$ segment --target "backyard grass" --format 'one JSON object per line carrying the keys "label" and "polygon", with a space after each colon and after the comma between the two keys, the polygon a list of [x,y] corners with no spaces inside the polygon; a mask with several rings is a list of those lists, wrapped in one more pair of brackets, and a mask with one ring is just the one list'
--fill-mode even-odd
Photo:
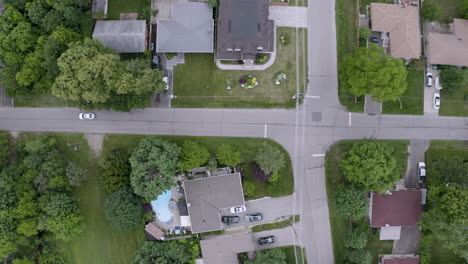
{"label": "backyard grass", "polygon": [[457,255],[455,255],[451,250],[444,248],[446,247],[441,246],[441,242],[435,241],[433,243],[432,249],[432,253],[431,264],[447,264],[445,263],[461,264],[465,263],[463,259]]}
{"label": "backyard grass", "polygon": [[400,97],[402,109],[400,109],[400,101],[391,101],[383,103],[382,110],[383,114],[401,114],[422,115],[424,110],[424,71],[417,70],[413,69],[409,69],[407,79],[408,86],[408,90]]}
{"label": "backyard grass", "polygon": [[426,0],[423,2],[428,3],[433,3],[437,4],[441,7],[442,11],[442,17],[460,17],[459,11],[462,9],[464,0]]}
{"label": "backyard grass", "polygon": [[[112,229],[109,223],[104,216],[104,200],[105,196],[100,184],[98,177],[98,170],[97,159],[91,151],[83,134],[77,133],[55,133],[59,147],[67,160],[71,160],[78,163],[88,171],[88,178],[84,185],[75,190],[74,194],[79,202],[80,209],[85,219],[85,228],[84,232],[79,238],[74,240],[69,243],[71,249],[72,263],[80,264],[97,263],[127,263],[132,259],[139,244],[138,233],[144,234],[141,226],[129,231],[119,231]],[[73,147],[66,145],[80,143],[79,147],[80,151],[73,151]]]}
{"label": "backyard grass", "polygon": [[120,14],[123,13],[139,13],[143,8],[151,6],[150,5],[150,0],[109,0],[108,3],[108,9],[107,20],[120,20]]}
{"label": "backyard grass", "polygon": [[[299,71],[299,80],[305,80],[307,70],[300,61],[296,62],[296,37],[300,38],[299,48],[301,54],[306,46],[306,30],[300,29],[298,35],[295,28],[278,28],[276,34],[277,42],[275,63],[267,69],[262,71],[235,71],[218,69],[215,64],[213,54],[185,54],[185,64],[176,66],[174,72],[174,95],[178,97],[171,102],[174,107],[195,107],[220,108],[224,107],[237,108],[262,108],[285,107],[295,107],[295,101],[290,98],[297,93],[296,73]],[[238,80],[243,76],[249,74],[257,78],[259,83],[257,87],[247,90],[240,87]],[[280,71],[287,75],[287,80],[279,85],[274,85],[273,81]],[[282,44],[279,40],[282,35],[288,35],[290,40],[288,44]],[[300,87],[302,92],[305,88],[302,81]],[[228,82],[232,89],[227,91]],[[307,57],[304,53],[298,57]],[[299,70],[296,65],[299,64]]]}
{"label": "backyard grass", "polygon": [[[339,166],[339,163],[343,154],[351,148],[353,143],[358,141],[340,141],[333,145],[327,153],[326,158],[326,185],[328,201],[331,227],[335,260],[335,264],[345,264],[344,257],[346,250],[343,239],[350,227],[348,219],[339,214],[333,199],[339,185],[345,181],[344,176]],[[407,161],[407,148],[409,141],[391,140],[380,141],[393,147],[395,155],[401,171],[401,176],[403,176],[406,171]],[[371,251],[373,258],[373,263],[377,263],[377,255],[385,253],[390,254],[392,250],[393,241],[381,241],[377,238],[369,241],[367,248]]]}
{"label": "backyard grass", "polygon": [[285,220],[279,222],[264,224],[255,226],[252,228],[252,232],[260,232],[268,230],[279,229],[287,227],[292,225],[292,224],[297,222],[300,221],[300,217],[299,215],[295,215],[294,218],[294,223],[293,220],[293,216],[292,216]]}
{"label": "backyard grass", "polygon": [[[307,263],[306,258],[306,254],[305,249],[297,246],[287,246],[285,247],[280,247],[281,250],[285,253],[286,257],[286,263],[289,264],[305,264]],[[297,257],[296,259],[296,255],[297,253]]]}
{"label": "backyard grass", "polygon": [[444,89],[441,90],[441,106],[439,111],[439,115],[448,116],[468,116],[468,70],[465,70],[465,80],[463,86],[458,91],[453,94],[448,94],[444,92]]}
{"label": "backyard grass", "polygon": [[[337,42],[337,48],[338,68],[342,62],[345,55],[353,52],[355,48],[359,45],[358,34],[358,26],[357,21],[358,13],[358,0],[336,0],[336,20]],[[355,112],[364,112],[364,97],[356,98],[345,90],[346,88],[344,83],[339,80],[339,87],[338,92],[340,103],[347,108],[348,111]]]}
{"label": "backyard grass", "polygon": [[[244,174],[248,179],[255,183],[256,188],[254,196],[247,198],[250,199],[256,199],[268,196],[267,186],[268,182],[259,182],[254,179],[249,168],[251,163],[254,159],[258,149],[264,141],[266,141],[280,148],[284,154],[286,159],[286,167],[280,170],[278,182],[280,189],[277,196],[283,196],[292,194],[294,190],[294,180],[291,162],[289,155],[279,144],[269,139],[247,138],[219,137],[204,137],[182,136],[157,136],[174,143],[181,145],[186,140],[193,140],[206,147],[211,154],[214,155],[221,144],[229,144],[236,147],[241,152],[245,163],[244,166]],[[148,135],[134,135],[108,134],[104,142],[103,149],[103,154],[111,150],[118,149],[126,151],[130,151],[136,147],[143,138],[148,137]]]}

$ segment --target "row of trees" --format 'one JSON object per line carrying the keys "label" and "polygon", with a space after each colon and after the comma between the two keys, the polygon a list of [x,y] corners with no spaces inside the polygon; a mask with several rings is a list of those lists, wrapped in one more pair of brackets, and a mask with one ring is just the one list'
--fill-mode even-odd
{"label": "row of trees", "polygon": [[132,264],[153,263],[181,264],[194,263],[196,259],[200,257],[200,247],[197,239],[182,239],[178,240],[163,242],[144,242],[140,247],[136,253],[133,259],[130,263]]}
{"label": "row of trees", "polygon": [[15,263],[69,263],[70,261],[64,253],[63,242],[69,241],[81,234],[83,227],[83,218],[80,214],[77,203],[71,194],[72,188],[80,185],[85,179],[86,172],[82,170],[78,164],[67,162],[58,148],[55,138],[51,135],[45,135],[29,140],[18,148],[15,161],[2,167],[0,174],[0,258]]}
{"label": "row of trees", "polygon": [[366,193],[370,191],[384,192],[392,188],[392,183],[400,179],[401,169],[398,168],[393,149],[387,145],[376,140],[364,139],[353,144],[351,148],[346,152],[343,155],[339,165],[345,177],[345,183],[339,185],[333,199],[337,209],[340,214],[349,220],[351,227],[346,234],[344,240],[344,244],[347,249],[345,254],[345,258],[349,263],[364,264],[371,263],[372,259],[371,253],[366,248],[371,232],[369,223],[365,218],[368,214],[369,202]]}
{"label": "row of trees", "polygon": [[468,261],[468,233],[466,229],[468,222],[468,177],[468,151],[452,149],[451,150],[437,149],[429,149],[426,155],[426,159],[428,171],[428,201],[426,209],[422,216],[421,225],[424,233],[420,252],[422,264],[431,263],[431,252],[432,244],[437,241],[456,254]]}

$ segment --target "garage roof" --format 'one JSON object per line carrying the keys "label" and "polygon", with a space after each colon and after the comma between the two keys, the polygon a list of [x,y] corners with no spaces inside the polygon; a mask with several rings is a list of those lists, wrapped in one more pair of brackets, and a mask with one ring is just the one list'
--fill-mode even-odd
{"label": "garage roof", "polygon": [[371,222],[371,227],[398,226],[415,226],[418,221],[419,223],[421,212],[421,190],[401,190],[399,191],[392,191],[387,194],[373,194],[372,199]]}

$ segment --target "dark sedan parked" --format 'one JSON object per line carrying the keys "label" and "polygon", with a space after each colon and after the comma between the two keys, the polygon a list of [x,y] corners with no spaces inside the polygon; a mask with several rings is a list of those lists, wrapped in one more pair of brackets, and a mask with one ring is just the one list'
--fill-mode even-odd
{"label": "dark sedan parked", "polygon": [[247,222],[251,222],[260,221],[264,218],[263,217],[261,213],[258,213],[254,214],[249,214],[245,215],[245,221]]}
{"label": "dark sedan parked", "polygon": [[233,223],[238,223],[240,222],[240,218],[237,216],[222,216],[221,221],[222,219],[222,222],[228,225],[232,224]]}

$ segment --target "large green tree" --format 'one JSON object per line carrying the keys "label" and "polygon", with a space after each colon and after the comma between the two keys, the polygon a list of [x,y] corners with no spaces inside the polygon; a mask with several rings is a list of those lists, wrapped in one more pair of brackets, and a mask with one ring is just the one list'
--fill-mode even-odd
{"label": "large green tree", "polygon": [[137,251],[135,256],[130,263],[135,264],[149,263],[168,264],[185,264],[190,263],[194,260],[192,252],[193,248],[187,248],[191,244],[184,241],[183,242],[175,240],[177,241],[157,242],[144,242]]}
{"label": "large green tree", "polygon": [[368,233],[368,226],[361,226],[363,227],[354,228],[348,231],[345,237],[344,242],[345,246],[348,248],[358,249],[362,249],[366,247],[368,240],[368,236],[367,231]]}
{"label": "large green tree", "polygon": [[350,150],[345,153],[343,158],[340,163],[340,166],[344,174],[349,181],[358,185],[368,191],[374,191],[383,192],[392,188],[392,183],[398,180],[400,176],[397,169],[397,164],[392,148],[385,144],[375,140],[365,139],[353,144]]}
{"label": "large green tree", "polygon": [[445,93],[452,94],[459,90],[463,86],[465,73],[465,70],[458,68],[454,66],[444,66],[441,68],[440,75],[440,79],[443,90],[441,90]]}
{"label": "large green tree", "polygon": [[142,209],[141,204],[138,198],[129,187],[125,187],[107,196],[104,205],[104,211],[106,218],[111,224],[114,229],[121,230],[127,230],[132,228],[141,222],[142,214]]}
{"label": "large green tree", "polygon": [[368,215],[368,200],[365,195],[365,191],[348,186],[340,185],[334,197],[335,204],[336,202],[337,209],[343,216],[357,218],[361,218]]}
{"label": "large green tree", "polygon": [[368,94],[372,95],[374,100],[382,102],[385,101],[394,101],[407,90],[407,71],[401,59],[393,58],[383,52],[381,47],[371,42],[369,48],[361,47],[357,48],[353,54],[349,54],[345,56],[343,62],[340,66],[340,77],[346,88],[350,93],[356,96],[362,96]]}
{"label": "large green tree", "polygon": [[130,177],[131,169],[130,165],[129,160],[130,155],[126,152],[118,150],[113,150],[106,154],[99,160],[100,172],[100,179],[102,183],[106,196],[126,186],[130,186]]}
{"label": "large green tree", "polygon": [[222,164],[231,167],[235,167],[241,163],[242,161],[241,152],[235,149],[232,145],[227,144],[223,144],[221,145],[220,145],[216,153],[216,157],[218,158],[220,164]]}
{"label": "large green tree", "polygon": [[347,250],[345,254],[345,259],[349,262],[347,263],[358,264],[370,264],[372,260],[372,256],[369,250],[363,249],[359,249],[355,250]]}
{"label": "large green tree", "polygon": [[180,158],[180,162],[179,166],[181,170],[188,171],[193,168],[197,168],[207,163],[211,155],[206,147],[202,146],[194,141],[188,140],[183,143],[181,150]]}
{"label": "large green tree", "polygon": [[277,174],[279,170],[285,167],[286,163],[285,156],[281,150],[281,149],[267,142],[263,142],[258,151],[255,158],[256,163],[258,164],[263,172],[268,175],[273,174]]}
{"label": "large green tree", "polygon": [[178,167],[178,162],[180,149],[176,144],[168,142],[156,137],[149,137],[142,140],[138,147],[133,151],[130,160],[132,170],[130,178],[131,185],[135,193],[143,197],[148,201],[155,199],[158,195],[171,188],[174,184],[173,178]]}

